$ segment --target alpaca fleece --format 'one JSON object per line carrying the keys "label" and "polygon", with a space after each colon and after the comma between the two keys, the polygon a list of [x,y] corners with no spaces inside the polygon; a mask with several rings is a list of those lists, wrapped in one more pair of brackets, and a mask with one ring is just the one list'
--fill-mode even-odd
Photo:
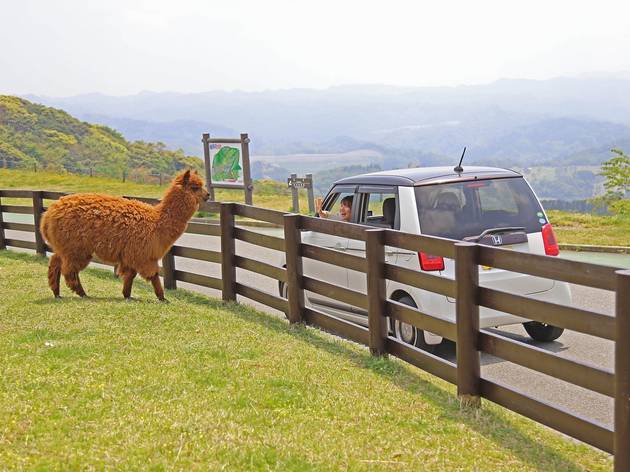
{"label": "alpaca fleece", "polygon": [[185,230],[188,222],[198,208],[200,203],[208,198],[208,193],[204,188],[202,179],[194,172],[187,171],[175,177],[160,203],[154,206],[138,201],[100,194],[77,194],[63,197],[51,205],[43,215],[40,225],[41,233],[54,251],[49,264],[48,278],[49,285],[55,297],[59,296],[59,275],[63,274],[69,288],[80,296],[86,295],[79,279],[79,272],[87,266],[94,255],[106,262],[117,265],[117,274],[123,278],[123,296],[130,298],[133,279],[137,274],[152,282],[156,296],[163,301],[164,296],[158,273],[158,262]]}

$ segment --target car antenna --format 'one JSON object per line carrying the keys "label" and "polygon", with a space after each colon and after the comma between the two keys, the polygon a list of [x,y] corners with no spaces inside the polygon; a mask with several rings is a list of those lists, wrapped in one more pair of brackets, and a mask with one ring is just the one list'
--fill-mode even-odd
{"label": "car antenna", "polygon": [[459,163],[454,169],[454,170],[456,173],[460,173],[464,170],[462,166],[461,166],[466,150],[466,146],[465,146],[462,153]]}

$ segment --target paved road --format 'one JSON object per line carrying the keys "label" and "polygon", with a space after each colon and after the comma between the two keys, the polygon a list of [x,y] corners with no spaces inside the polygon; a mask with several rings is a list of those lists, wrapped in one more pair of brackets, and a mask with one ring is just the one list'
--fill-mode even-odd
{"label": "paved road", "polygon": [[[607,397],[560,381],[489,355],[482,355],[482,375],[493,380],[497,380],[512,386],[538,399],[563,407],[576,414],[607,425],[612,426],[613,401]],[[503,327],[500,331],[515,339],[531,344],[569,358],[581,360],[597,366],[613,369],[613,346],[612,342],[573,332],[566,331],[557,341],[549,343],[540,343],[530,340],[521,325]],[[614,314],[614,295],[608,291],[573,285],[572,290],[575,306],[610,315]],[[236,248],[237,254],[277,264],[280,260],[280,253],[238,241]],[[277,282],[262,276],[238,269],[237,275],[238,281],[277,295]],[[213,276],[220,276],[219,265],[176,258],[177,269]],[[192,235],[184,235],[177,244],[185,246],[219,250],[219,239],[215,237]],[[455,356],[454,343],[447,342],[439,347],[437,354],[454,362]],[[180,287],[197,291],[213,296],[221,296],[218,291],[179,283]],[[254,302],[239,297],[240,301],[250,304],[264,311],[283,316],[280,312]],[[32,239],[32,235],[27,233],[8,232],[7,237],[15,237]],[[269,233],[270,230],[247,228]]]}

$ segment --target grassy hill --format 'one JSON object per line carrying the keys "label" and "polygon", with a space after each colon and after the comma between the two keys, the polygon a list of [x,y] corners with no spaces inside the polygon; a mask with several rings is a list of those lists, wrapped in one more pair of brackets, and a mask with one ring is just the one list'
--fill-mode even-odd
{"label": "grassy hill", "polygon": [[609,456],[571,440],[486,401],[479,413],[460,412],[453,386],[397,360],[372,358],[367,349],[304,326],[291,327],[283,320],[240,305],[228,304],[180,290],[167,292],[168,304],[156,302],[148,284],[138,281],[134,291],[136,301],[124,302],[120,294],[120,283],[108,272],[88,268],[81,276],[91,299],[68,296],[55,301],[46,284],[46,261],[38,257],[0,250],[0,360],[0,463],[5,470],[145,469],[168,470],[447,470],[592,471],[612,469]]}
{"label": "grassy hill", "polygon": [[129,142],[118,132],[108,127],[79,121],[64,111],[36,104],[20,98],[0,95],[0,167],[23,168],[106,176],[120,179],[145,180],[152,175],[170,176],[184,167],[202,169],[201,161],[194,157],[186,156],[182,150],[174,151],[168,150],[163,143],[149,143],[142,141]]}

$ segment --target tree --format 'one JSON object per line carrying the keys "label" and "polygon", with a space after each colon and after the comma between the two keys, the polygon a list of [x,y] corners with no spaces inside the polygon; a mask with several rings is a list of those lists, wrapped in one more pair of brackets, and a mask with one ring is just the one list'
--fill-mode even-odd
{"label": "tree", "polygon": [[610,151],[617,155],[602,164],[600,174],[606,178],[604,185],[606,190],[605,195],[600,199],[606,204],[613,213],[620,214],[630,214],[630,200],[627,199],[630,195],[630,156],[626,155],[621,149],[613,149]]}
{"label": "tree", "polygon": [[624,199],[630,191],[630,157],[621,150],[617,149],[613,149],[610,151],[618,155],[607,161],[602,164],[602,170],[599,174],[606,177],[605,187],[608,193],[612,194],[614,199]]}

